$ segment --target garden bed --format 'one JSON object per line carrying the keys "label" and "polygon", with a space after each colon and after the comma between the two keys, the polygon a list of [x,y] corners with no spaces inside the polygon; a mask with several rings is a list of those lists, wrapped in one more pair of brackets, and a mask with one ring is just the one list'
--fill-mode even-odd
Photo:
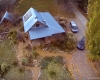
{"label": "garden bed", "polygon": [[60,56],[56,56],[58,57],[44,57],[41,62],[40,64],[41,68],[39,80],[73,80],[73,79],[65,64],[64,63],[64,59]]}

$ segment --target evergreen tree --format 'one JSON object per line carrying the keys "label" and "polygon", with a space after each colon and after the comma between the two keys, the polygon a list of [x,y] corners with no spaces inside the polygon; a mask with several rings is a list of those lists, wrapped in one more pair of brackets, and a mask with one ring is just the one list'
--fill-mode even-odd
{"label": "evergreen tree", "polygon": [[100,21],[100,8],[99,10],[100,6],[100,0],[89,0],[88,3],[88,16],[89,20],[87,24],[86,38],[86,42],[87,48],[89,51],[89,53],[96,57],[95,59],[100,58],[100,23],[99,25]]}

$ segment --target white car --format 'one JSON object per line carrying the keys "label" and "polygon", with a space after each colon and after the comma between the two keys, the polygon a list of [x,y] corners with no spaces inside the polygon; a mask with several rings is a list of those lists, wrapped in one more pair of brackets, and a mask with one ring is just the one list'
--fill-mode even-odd
{"label": "white car", "polygon": [[70,25],[69,25],[71,29],[72,32],[77,33],[78,32],[78,28],[75,22],[74,21],[70,21]]}

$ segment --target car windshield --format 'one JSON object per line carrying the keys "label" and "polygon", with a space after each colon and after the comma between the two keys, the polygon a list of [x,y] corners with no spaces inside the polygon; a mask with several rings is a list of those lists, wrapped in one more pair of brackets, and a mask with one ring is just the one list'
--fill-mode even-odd
{"label": "car windshield", "polygon": [[80,41],[79,43],[80,45],[84,45],[84,41]]}
{"label": "car windshield", "polygon": [[85,38],[83,37],[79,43],[80,45],[84,45]]}
{"label": "car windshield", "polygon": [[77,29],[77,26],[72,26],[73,29]]}

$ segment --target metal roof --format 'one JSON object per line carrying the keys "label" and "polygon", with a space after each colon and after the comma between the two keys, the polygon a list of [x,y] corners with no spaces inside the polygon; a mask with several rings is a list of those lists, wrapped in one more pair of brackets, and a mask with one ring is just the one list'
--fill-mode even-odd
{"label": "metal roof", "polygon": [[0,25],[2,23],[4,19],[6,19],[12,22],[13,20],[13,15],[10,13],[6,11],[0,22]]}
{"label": "metal roof", "polygon": [[31,40],[40,38],[50,36],[54,34],[56,34],[66,32],[64,30],[57,22],[51,15],[50,13],[46,12],[40,12],[41,15],[46,22],[46,24],[49,26],[42,26],[35,28],[31,28],[29,31],[30,38]]}
{"label": "metal roof", "polygon": [[46,25],[44,21],[42,20],[44,20],[40,13],[33,8],[30,8],[23,16],[23,21],[24,27],[24,31],[27,32],[37,21],[45,25]]}

